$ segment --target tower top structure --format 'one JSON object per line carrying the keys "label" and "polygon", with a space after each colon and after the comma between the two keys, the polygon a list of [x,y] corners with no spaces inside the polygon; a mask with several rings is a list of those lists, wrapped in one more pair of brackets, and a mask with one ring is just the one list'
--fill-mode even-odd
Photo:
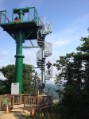
{"label": "tower top structure", "polygon": [[[41,27],[41,21],[38,15],[37,11],[35,7],[25,7],[27,8],[13,9],[12,17],[10,20],[8,15],[7,17],[7,12],[6,10],[0,11],[0,26],[14,38],[15,38],[16,32],[19,30],[23,30],[21,31],[25,32],[25,38],[29,40],[32,39],[37,39],[37,32],[39,27]],[[14,19],[16,18],[17,16],[19,20]],[[33,31],[31,32],[30,33],[29,35],[29,30],[30,31]]]}
{"label": "tower top structure", "polygon": [[[48,25],[44,24],[43,23],[41,19],[39,17],[37,11],[35,7],[27,7],[25,8],[20,8],[18,9],[14,8],[12,13],[12,17],[13,18],[9,19],[10,16],[7,16],[7,12],[6,10],[0,11],[0,26],[6,31],[14,38],[15,38],[16,32],[16,31],[20,29],[24,31],[25,31],[25,38],[29,40],[32,39],[37,39],[37,34],[38,28],[40,32],[39,32],[41,37],[42,37],[50,33],[51,31],[51,26],[49,23]],[[33,31],[30,33],[29,35],[29,31]]]}

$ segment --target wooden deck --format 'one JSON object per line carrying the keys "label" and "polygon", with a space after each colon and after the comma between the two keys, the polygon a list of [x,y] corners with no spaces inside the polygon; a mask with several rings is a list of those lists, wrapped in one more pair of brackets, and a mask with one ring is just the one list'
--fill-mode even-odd
{"label": "wooden deck", "polygon": [[8,103],[9,110],[11,110],[13,112],[22,112],[27,110],[29,112],[33,115],[35,115],[36,112],[40,112],[38,113],[43,112],[49,111],[52,105],[52,100],[51,96],[41,95],[37,95],[33,96],[29,95],[0,95],[0,110],[6,110],[6,106]]}

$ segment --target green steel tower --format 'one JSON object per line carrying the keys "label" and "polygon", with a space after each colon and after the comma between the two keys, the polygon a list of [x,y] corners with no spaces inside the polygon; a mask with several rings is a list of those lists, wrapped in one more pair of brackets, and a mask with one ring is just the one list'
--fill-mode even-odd
{"label": "green steel tower", "polygon": [[[16,42],[16,56],[15,54],[16,60],[16,68],[15,73],[16,71],[15,78],[16,82],[20,83],[19,84],[19,94],[23,93],[22,92],[22,86],[23,70],[23,60],[24,56],[22,54],[22,46],[26,39],[27,40],[37,39],[37,34],[39,27],[40,29],[40,31],[42,30],[40,24],[40,20],[39,18],[36,10],[35,7],[26,7],[28,8],[14,9],[13,8],[12,20],[9,20],[8,16],[7,18],[7,12],[6,10],[2,11],[0,11],[0,25],[3,29],[5,31],[11,36],[13,37],[13,38]],[[30,15],[31,11],[33,13],[33,17],[31,19]],[[41,32],[40,33],[39,31],[39,35],[42,36]]]}
{"label": "green steel tower", "polygon": [[[36,39],[38,43],[38,44],[42,49],[42,66],[43,66],[44,62],[44,58],[45,59],[43,55],[44,47],[44,42],[45,36],[49,33],[45,34],[43,33],[44,31],[44,27],[43,29],[42,24],[40,18],[38,16],[37,9],[36,11],[35,7],[25,7],[27,8],[13,9],[12,17],[10,20],[7,15],[7,11],[5,9],[4,11],[0,11],[0,25],[3,29],[5,31],[16,41],[16,53],[15,58],[16,56],[16,62],[15,79],[16,82],[19,83],[19,94],[23,93],[22,92],[22,86],[23,70],[23,59],[24,57],[22,53],[23,44],[25,41],[26,40],[31,40]],[[42,84],[43,82],[43,73],[44,67],[42,67],[41,66],[42,76]]]}

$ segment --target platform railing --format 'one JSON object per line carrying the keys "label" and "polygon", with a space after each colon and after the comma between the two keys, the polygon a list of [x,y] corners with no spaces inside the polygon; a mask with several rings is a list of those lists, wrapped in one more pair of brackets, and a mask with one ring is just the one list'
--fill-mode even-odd
{"label": "platform railing", "polygon": [[3,95],[0,95],[0,110],[6,110],[6,107],[8,104],[8,108],[11,109],[13,108],[12,100],[12,96],[7,94]]}
{"label": "platform railing", "polygon": [[0,11],[0,24],[10,23],[11,21],[7,18],[6,11],[5,9],[4,11]]}
{"label": "platform railing", "polygon": [[26,110],[30,110],[32,108],[36,109],[34,110],[39,110],[46,109],[52,106],[52,100],[51,96],[39,96],[41,95],[37,96],[33,96],[27,95],[28,96],[24,96],[24,109]]}
{"label": "platform railing", "polygon": [[3,95],[0,95],[0,110],[6,110],[6,106],[8,105],[9,109],[13,109],[14,107],[14,105],[18,105],[23,104],[24,100],[23,102],[23,95],[14,95],[7,94]]}
{"label": "platform railing", "polygon": [[0,110],[6,110],[6,106],[8,105],[9,109],[14,109],[14,105],[15,105],[19,104],[17,105],[24,104],[24,110],[28,110],[29,111],[33,109],[36,111],[39,111],[49,109],[52,105],[52,97],[50,96],[38,95],[40,96],[36,95],[33,96],[29,95],[14,95],[7,94],[3,95],[0,95]]}
{"label": "platform railing", "polygon": [[[23,21],[19,22],[19,23],[28,22],[35,22],[37,26],[41,25],[40,18],[39,19],[37,11],[35,7],[28,7],[29,11],[28,9],[28,12],[23,15]],[[12,15],[12,19],[11,16],[9,15],[8,17],[7,12],[6,10],[2,10],[4,11],[0,11],[0,24],[10,24],[14,23],[14,20],[16,16],[16,13],[13,13]],[[11,19],[10,21],[10,17]],[[17,13],[17,15],[18,15],[18,14]]]}

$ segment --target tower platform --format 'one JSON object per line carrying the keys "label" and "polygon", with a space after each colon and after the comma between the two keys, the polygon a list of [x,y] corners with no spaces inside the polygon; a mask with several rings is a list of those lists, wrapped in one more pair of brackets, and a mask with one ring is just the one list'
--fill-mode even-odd
{"label": "tower platform", "polygon": [[13,23],[0,24],[0,25],[3,29],[3,30],[7,31],[8,34],[14,37],[16,34],[18,30],[20,30],[24,32],[25,33],[26,41],[28,38],[28,40],[32,39],[30,40],[35,39],[37,39],[37,34],[38,28],[41,26],[37,26],[37,24],[33,21],[31,22],[20,22],[18,23],[14,22],[16,23],[12,22]]}
{"label": "tower platform", "polygon": [[25,39],[26,38],[25,40],[29,40],[32,39],[30,40],[35,39],[37,39],[37,32],[38,30],[41,25],[41,21],[39,17],[38,16],[37,9],[36,11],[35,7],[26,7],[28,8],[14,9],[13,10],[12,19],[9,19],[7,15],[7,11],[6,10],[0,11],[0,25],[3,29],[5,31],[15,39],[16,34],[18,31],[22,31],[25,35]]}

